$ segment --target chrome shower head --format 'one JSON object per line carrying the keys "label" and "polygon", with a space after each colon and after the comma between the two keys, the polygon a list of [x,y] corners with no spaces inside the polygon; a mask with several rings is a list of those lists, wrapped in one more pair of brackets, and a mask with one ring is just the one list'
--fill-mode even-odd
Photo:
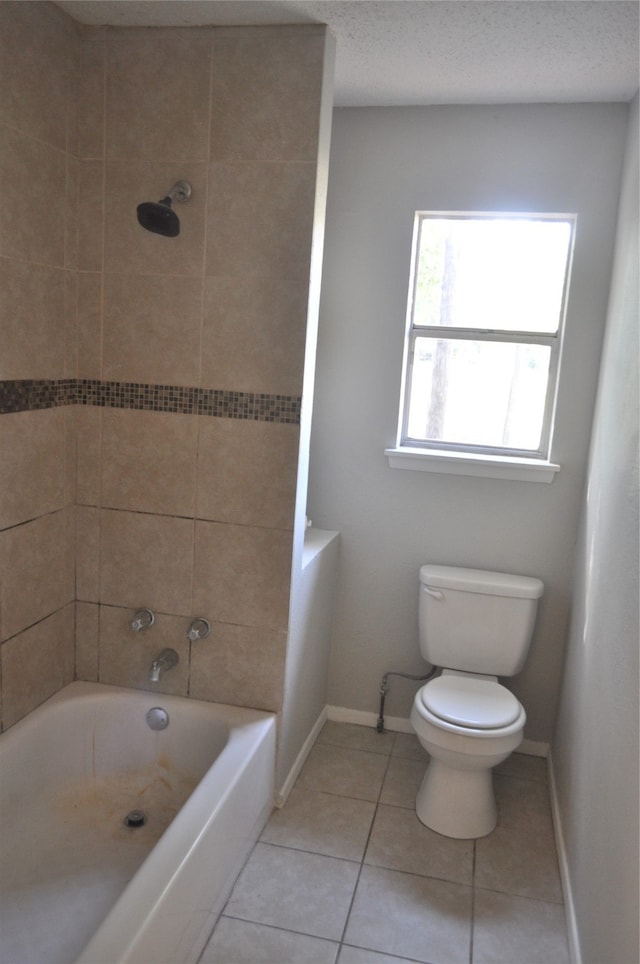
{"label": "chrome shower head", "polygon": [[177,201],[181,202],[189,199],[193,190],[189,182],[182,180],[175,183],[167,196],[156,203],[147,201],[137,206],[137,215],[138,221],[142,227],[151,232],[167,237],[177,237],[180,232],[180,224],[178,216],[172,208],[172,202]]}

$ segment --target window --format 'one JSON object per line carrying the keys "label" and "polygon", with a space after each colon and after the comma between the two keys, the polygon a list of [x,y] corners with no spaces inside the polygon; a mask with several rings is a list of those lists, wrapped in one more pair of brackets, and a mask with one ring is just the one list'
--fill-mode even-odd
{"label": "window", "polygon": [[573,215],[427,213],[418,211],[415,221],[402,394],[397,448],[388,452],[472,458],[477,461],[518,460],[549,462],[554,406],[557,386],[561,338],[575,223]]}

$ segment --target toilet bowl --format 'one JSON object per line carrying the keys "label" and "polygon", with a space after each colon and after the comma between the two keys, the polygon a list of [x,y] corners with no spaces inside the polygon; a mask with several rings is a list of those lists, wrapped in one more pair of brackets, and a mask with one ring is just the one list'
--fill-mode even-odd
{"label": "toilet bowl", "polygon": [[437,832],[447,836],[464,839],[485,836],[494,829],[498,817],[492,783],[492,768],[507,758],[521,742],[526,718],[525,711],[514,695],[490,676],[445,670],[440,675],[423,686],[415,696],[410,721],[420,742],[431,757],[416,800],[416,813],[421,822]]}

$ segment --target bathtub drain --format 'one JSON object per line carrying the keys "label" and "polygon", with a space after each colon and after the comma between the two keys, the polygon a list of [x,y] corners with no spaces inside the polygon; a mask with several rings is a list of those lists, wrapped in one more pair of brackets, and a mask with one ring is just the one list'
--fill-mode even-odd
{"label": "bathtub drain", "polygon": [[135,829],[145,825],[147,821],[147,817],[143,810],[133,809],[128,813],[124,819],[125,826]]}

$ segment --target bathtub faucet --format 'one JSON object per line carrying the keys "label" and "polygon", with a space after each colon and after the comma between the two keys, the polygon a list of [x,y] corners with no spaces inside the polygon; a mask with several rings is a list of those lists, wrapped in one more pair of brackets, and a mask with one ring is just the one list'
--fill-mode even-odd
{"label": "bathtub faucet", "polygon": [[150,681],[157,682],[161,679],[162,675],[173,667],[180,661],[177,653],[174,649],[167,648],[160,652],[153,661],[149,670],[148,677]]}

